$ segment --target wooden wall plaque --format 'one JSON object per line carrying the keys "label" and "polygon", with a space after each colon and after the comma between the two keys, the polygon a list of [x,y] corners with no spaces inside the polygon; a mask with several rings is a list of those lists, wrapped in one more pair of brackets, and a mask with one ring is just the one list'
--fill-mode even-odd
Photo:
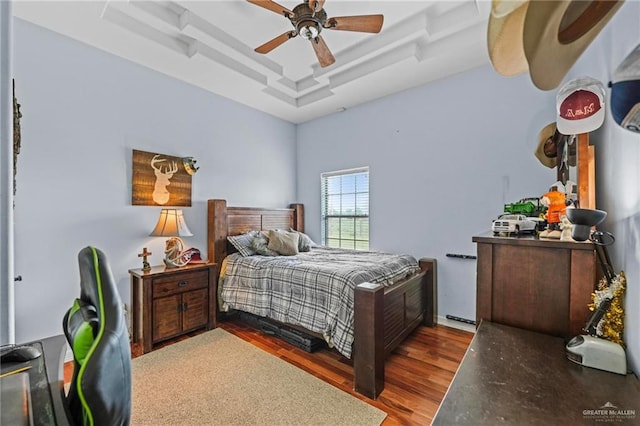
{"label": "wooden wall plaque", "polygon": [[132,205],[161,206],[178,206],[191,207],[192,176],[186,170],[182,158],[168,155],[142,151],[134,149],[132,157]]}

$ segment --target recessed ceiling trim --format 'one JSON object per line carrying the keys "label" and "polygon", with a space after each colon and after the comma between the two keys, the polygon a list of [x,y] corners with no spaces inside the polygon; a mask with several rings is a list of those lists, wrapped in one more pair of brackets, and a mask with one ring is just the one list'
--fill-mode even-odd
{"label": "recessed ceiling trim", "polygon": [[428,37],[429,33],[427,29],[427,18],[426,11],[409,17],[385,29],[374,37],[369,37],[360,43],[345,49],[335,54],[337,67],[321,68],[318,63],[313,65],[313,76],[317,78],[334,71],[339,67],[345,66],[352,62],[357,60],[364,56],[407,38],[408,37],[418,38],[419,37]]}
{"label": "recessed ceiling trim", "polygon": [[298,91],[304,91],[321,83],[311,75],[310,76],[302,78],[296,82],[296,87]]}
{"label": "recessed ceiling trim", "polygon": [[268,87],[264,89],[263,88],[263,92],[269,95],[290,105],[294,107],[298,107],[296,99],[272,87]]}
{"label": "recessed ceiling trim", "polygon": [[267,76],[256,71],[221,52],[205,44],[198,41],[196,42],[197,52],[210,59],[216,62],[257,82],[266,86],[268,82]]}
{"label": "recessed ceiling trim", "polygon": [[[317,67],[317,59],[304,43],[293,42],[265,56],[254,53],[253,48],[281,30],[285,20],[262,18],[267,13],[241,0],[157,0],[25,1],[14,1],[14,16],[223,96],[293,123],[300,123],[335,112],[338,107],[353,106],[485,64],[490,64],[486,43],[486,28],[491,4],[488,0],[425,0],[364,2],[333,0],[330,8],[332,16],[351,16],[370,13],[383,13],[386,27],[377,35],[328,30],[324,38],[338,60],[332,67]],[[294,6],[293,0],[283,0],[286,7]]]}
{"label": "recessed ceiling trim", "polygon": [[184,41],[188,44],[188,51],[187,56],[190,58],[194,56],[198,51],[198,41],[195,39],[183,35],[179,35],[178,38]]}
{"label": "recessed ceiling trim", "polygon": [[329,78],[331,89],[335,88],[358,79],[369,74],[410,58],[418,59],[417,54],[418,47],[416,42],[405,45],[399,48],[394,49],[386,54],[375,57],[334,75]]}
{"label": "recessed ceiling trim", "polygon": [[106,6],[101,17],[106,20],[122,28],[147,39],[162,45],[178,53],[188,56],[190,46],[181,40],[171,36],[145,24],[118,10]]}
{"label": "recessed ceiling trim", "polygon": [[[162,22],[178,32],[196,39],[205,44],[209,44],[202,40],[203,36],[206,38],[210,38],[223,45],[226,49],[230,49],[232,53],[241,55],[281,76],[283,75],[283,67],[268,58],[261,56],[257,56],[253,50],[234,37],[202,18],[181,6],[172,2],[130,1],[127,3],[152,18]],[[113,8],[112,2],[109,2],[106,7]],[[127,11],[120,10],[123,14],[127,14]]]}
{"label": "recessed ceiling trim", "polygon": [[297,106],[302,107],[329,97],[335,94],[328,87],[324,87],[309,93],[298,98],[297,99]]}
{"label": "recessed ceiling trim", "polygon": [[298,88],[296,82],[286,77],[284,77],[276,81],[280,84],[295,92],[298,92]]}
{"label": "recessed ceiling trim", "polygon": [[[180,15],[163,5],[163,2],[143,1],[137,1],[131,0],[127,3],[149,15],[158,19],[175,28],[179,28],[180,24]],[[113,3],[111,0],[109,4]]]}
{"label": "recessed ceiling trim", "polygon": [[445,36],[456,32],[469,26],[473,22],[481,20],[478,9],[475,5],[475,3],[453,3],[455,6],[450,9],[445,11],[437,16],[428,15],[429,27],[434,37]]}
{"label": "recessed ceiling trim", "polygon": [[210,22],[187,10],[183,14],[185,23],[182,30],[185,34],[189,34],[191,30],[195,30],[201,34],[211,38],[233,50],[241,54],[245,57],[279,75],[283,76],[284,71],[282,66],[265,56],[256,54],[253,49],[219,28]]}
{"label": "recessed ceiling trim", "polygon": [[441,57],[450,55],[452,50],[457,50],[456,47],[470,46],[478,43],[478,39],[482,45],[485,41],[481,38],[486,34],[486,26],[478,22],[475,26],[468,27],[461,31],[452,33],[445,37],[440,38],[429,43],[419,44],[418,49],[418,57],[419,61],[440,59]]}
{"label": "recessed ceiling trim", "polygon": [[155,18],[169,25],[174,29],[180,32],[197,39],[204,43],[201,36],[209,37],[235,52],[243,55],[249,59],[279,75],[283,75],[283,67],[268,58],[261,56],[257,56],[251,48],[236,38],[222,30],[213,24],[187,9],[173,2],[130,1],[129,3],[150,16]]}

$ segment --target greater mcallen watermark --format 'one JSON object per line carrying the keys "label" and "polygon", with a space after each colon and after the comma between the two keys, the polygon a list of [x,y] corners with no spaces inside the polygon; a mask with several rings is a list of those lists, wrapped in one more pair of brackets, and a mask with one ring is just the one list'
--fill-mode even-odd
{"label": "greater mcallen watermark", "polygon": [[591,420],[597,422],[610,422],[612,423],[632,420],[636,418],[636,413],[635,409],[621,409],[609,402],[604,404],[604,405],[597,409],[586,409],[582,412],[585,419]]}

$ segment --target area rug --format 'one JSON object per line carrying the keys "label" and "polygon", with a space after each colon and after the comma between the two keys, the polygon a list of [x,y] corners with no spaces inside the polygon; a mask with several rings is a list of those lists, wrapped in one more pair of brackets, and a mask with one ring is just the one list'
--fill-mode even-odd
{"label": "area rug", "polygon": [[386,416],[384,412],[221,329],[216,329],[132,359],[133,396],[132,401],[132,425],[380,425]]}

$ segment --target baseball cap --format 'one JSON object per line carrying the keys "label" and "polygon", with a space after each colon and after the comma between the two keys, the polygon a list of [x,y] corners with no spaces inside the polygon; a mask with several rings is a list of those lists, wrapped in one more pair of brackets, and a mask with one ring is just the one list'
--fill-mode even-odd
{"label": "baseball cap", "polygon": [[563,85],[558,92],[556,105],[558,116],[556,120],[557,128],[560,133],[567,135],[571,135],[591,132],[597,129],[603,124],[605,116],[605,92],[603,84],[599,81],[590,77],[585,76],[571,80]]}
{"label": "baseball cap", "polygon": [[631,131],[640,133],[640,44],[619,64],[612,77],[611,88],[611,109],[612,115],[616,123],[622,127]]}

